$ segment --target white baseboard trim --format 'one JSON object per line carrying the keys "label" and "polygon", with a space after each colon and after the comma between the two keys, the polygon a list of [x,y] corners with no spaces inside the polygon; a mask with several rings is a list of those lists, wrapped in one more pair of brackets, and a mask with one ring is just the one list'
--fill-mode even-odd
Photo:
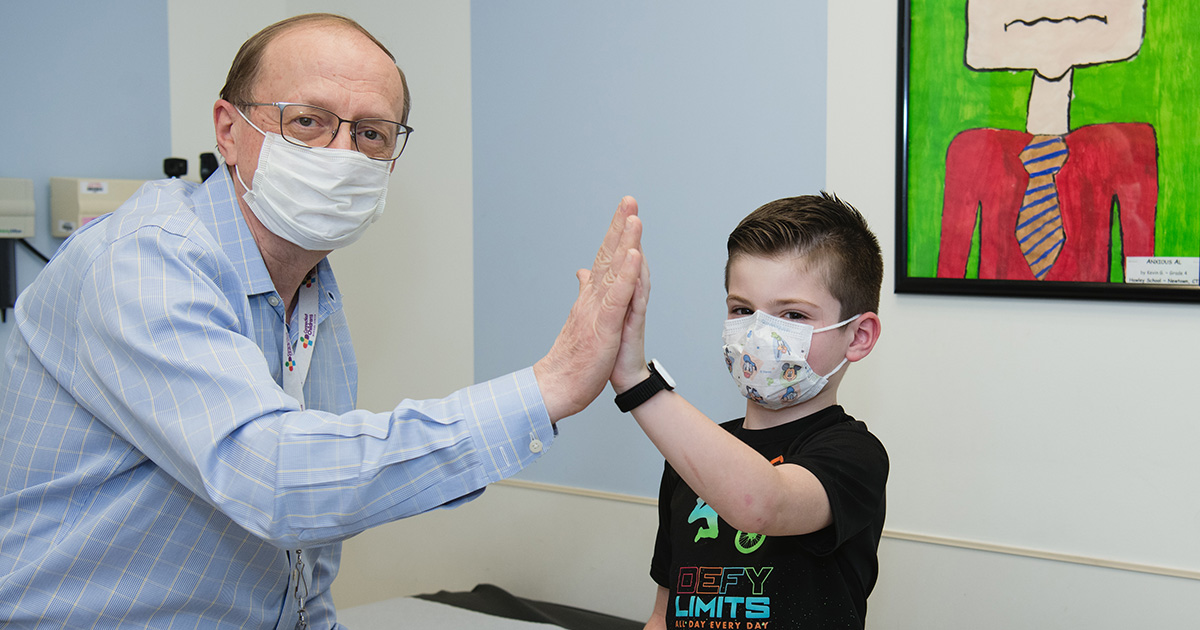
{"label": "white baseboard trim", "polygon": [[[1038,559],[1193,580],[1200,580],[1200,571],[1107,559],[955,538],[884,529],[883,537],[891,539]],[[514,479],[509,478],[496,483],[506,486],[651,506],[658,506],[654,498]]]}
{"label": "white baseboard trim", "polygon": [[593,498],[652,506],[658,506],[657,499],[626,494],[594,490],[582,488],[508,478],[495,483],[495,485],[507,486]]}

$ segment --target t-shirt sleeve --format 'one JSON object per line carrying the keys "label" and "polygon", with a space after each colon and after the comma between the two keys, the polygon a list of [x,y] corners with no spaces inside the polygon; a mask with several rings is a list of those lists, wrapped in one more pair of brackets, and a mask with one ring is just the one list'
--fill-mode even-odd
{"label": "t-shirt sleeve", "polygon": [[831,553],[852,537],[878,521],[885,508],[885,488],[889,467],[887,454],[882,444],[861,422],[851,421],[830,428],[817,439],[811,440],[785,458],[785,462],[800,465],[809,471],[820,481],[828,496],[833,522],[831,526],[802,537],[804,545],[814,554],[823,555]]}
{"label": "t-shirt sleeve", "polygon": [[665,588],[669,588],[669,577],[671,561],[670,512],[671,500],[679,478],[674,472],[668,463],[664,463],[664,471],[661,479],[658,500],[659,523],[650,570],[650,576],[655,583]]}

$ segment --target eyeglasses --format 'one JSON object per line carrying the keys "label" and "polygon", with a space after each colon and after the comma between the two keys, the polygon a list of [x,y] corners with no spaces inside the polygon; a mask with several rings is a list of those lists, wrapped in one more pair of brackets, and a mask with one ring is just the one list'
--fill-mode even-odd
{"label": "eyeglasses", "polygon": [[314,106],[296,103],[275,102],[271,103],[242,103],[238,107],[273,107],[278,109],[280,134],[291,144],[311,148],[320,148],[329,146],[338,134],[342,123],[349,123],[352,135],[352,142],[355,149],[372,159],[383,161],[393,161],[400,156],[413,129],[405,124],[383,119],[369,118],[352,121],[341,118],[329,110]]}

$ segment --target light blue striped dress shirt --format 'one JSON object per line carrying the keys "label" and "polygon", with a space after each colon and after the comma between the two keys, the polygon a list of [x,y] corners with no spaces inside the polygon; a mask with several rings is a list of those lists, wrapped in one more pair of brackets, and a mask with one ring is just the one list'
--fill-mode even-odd
{"label": "light blue striped dress shirt", "polygon": [[112,216],[90,223],[68,240],[15,305],[15,329],[6,353],[0,422],[0,624],[8,628],[294,628],[297,608],[291,581],[295,550],[302,549],[309,595],[306,607],[312,629],[335,627],[329,587],[338,570],[340,541],[377,524],[470,500],[488,484],[514,473],[541,455],[555,435],[530,368],[458,391],[443,400],[406,401],[387,414],[356,410],[357,367],[338,289],[326,260],[317,267],[320,292],[318,337],[304,393],[308,411],[281,389],[284,308],[240,212],[228,172],[221,167],[203,186],[178,180],[152,181]]}

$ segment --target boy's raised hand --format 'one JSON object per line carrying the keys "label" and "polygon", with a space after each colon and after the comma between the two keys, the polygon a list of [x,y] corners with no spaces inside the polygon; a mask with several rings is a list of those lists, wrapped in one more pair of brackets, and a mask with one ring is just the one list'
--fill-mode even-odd
{"label": "boy's raised hand", "polygon": [[633,297],[644,267],[640,241],[642,227],[637,214],[637,202],[627,195],[620,203],[590,270],[580,269],[576,274],[579,281],[579,294],[562,329],[549,352],[532,367],[552,423],[579,412],[598,396],[612,373]]}
{"label": "boy's raised hand", "polygon": [[645,320],[650,290],[650,274],[648,265],[643,254],[639,277],[624,322],[620,345],[610,380],[615,394],[619,394],[633,387],[650,376],[645,357],[644,345],[645,331]]}

